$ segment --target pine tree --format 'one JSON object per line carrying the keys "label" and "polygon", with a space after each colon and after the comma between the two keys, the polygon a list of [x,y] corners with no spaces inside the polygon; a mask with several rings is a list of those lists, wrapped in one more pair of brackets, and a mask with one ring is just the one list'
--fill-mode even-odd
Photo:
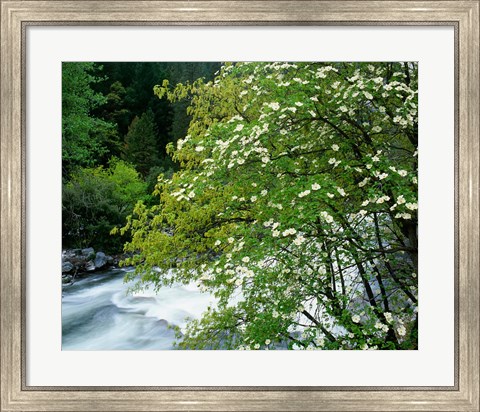
{"label": "pine tree", "polygon": [[159,159],[157,151],[156,134],[156,129],[153,112],[150,110],[142,114],[140,118],[136,116],[130,125],[125,140],[125,147],[124,154],[127,161],[135,165],[138,172],[144,177],[148,175],[150,169],[158,165]]}

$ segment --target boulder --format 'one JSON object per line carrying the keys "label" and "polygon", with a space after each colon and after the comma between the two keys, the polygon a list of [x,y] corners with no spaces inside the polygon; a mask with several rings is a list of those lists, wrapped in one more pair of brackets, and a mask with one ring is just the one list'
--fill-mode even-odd
{"label": "boulder", "polygon": [[100,268],[101,268],[107,264],[108,260],[106,255],[102,252],[97,252],[96,255],[94,262],[94,264],[97,269]]}
{"label": "boulder", "polygon": [[67,261],[63,262],[62,263],[62,273],[67,273],[71,272],[74,268],[74,266],[71,262]]}
{"label": "boulder", "polygon": [[86,262],[85,265],[85,271],[94,271],[96,268],[94,262],[90,260],[91,261]]}
{"label": "boulder", "polygon": [[87,258],[92,257],[95,255],[95,252],[93,248],[91,247],[87,248],[82,249],[81,253],[82,255],[83,256]]}
{"label": "boulder", "polygon": [[[62,263],[62,276],[72,275],[73,277],[77,276],[83,276],[96,271],[106,270],[110,267],[118,266],[119,256],[115,255],[113,257],[105,254],[104,252],[96,252],[92,246],[84,249],[68,249],[62,250],[61,265]],[[121,258],[125,258],[127,255],[121,255]]]}

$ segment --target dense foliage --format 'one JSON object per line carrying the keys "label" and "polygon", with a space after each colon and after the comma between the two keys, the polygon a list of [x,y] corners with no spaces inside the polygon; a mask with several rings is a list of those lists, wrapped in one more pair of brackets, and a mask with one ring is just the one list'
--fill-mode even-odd
{"label": "dense foliage", "polygon": [[[188,128],[190,117],[185,112],[186,103],[182,101],[173,103],[159,100],[153,93],[154,85],[166,79],[176,82],[202,77],[211,78],[219,63],[113,63],[67,62],[62,65],[62,164],[63,190],[63,248],[93,246],[105,251],[118,252],[122,251],[122,239],[108,236],[112,228],[123,223],[124,219],[138,200],[143,199],[148,203],[159,174],[171,175],[177,166],[167,154],[165,148],[168,142],[172,142]],[[127,183],[128,194],[123,187],[120,195],[111,179],[121,172],[119,168],[129,171],[134,187]],[[127,163],[115,163],[115,171],[109,163],[112,157],[124,159]],[[143,192],[138,191],[140,181]],[[139,176],[132,174],[137,169]]]}
{"label": "dense foliage", "polygon": [[137,171],[130,165],[121,160],[112,157],[108,168],[101,166],[93,168],[83,168],[74,173],[63,188],[62,198],[63,220],[63,240],[64,246],[86,247],[91,246],[98,249],[111,251],[121,250],[125,238],[111,238],[110,233],[113,226],[123,224],[127,216],[131,213],[136,202],[148,199],[146,195],[146,183],[142,181]]}
{"label": "dense foliage", "polygon": [[62,72],[62,168],[64,178],[77,167],[86,167],[94,165],[108,152],[107,144],[114,125],[91,114],[94,109],[106,102],[103,95],[94,91],[91,87],[100,79],[93,74],[94,68],[94,63],[77,63],[69,62],[63,63]]}
{"label": "dense foliage", "polygon": [[225,65],[213,82],[200,80],[171,87],[167,80],[155,88],[156,95],[171,102],[191,98],[189,113],[192,117],[187,136],[167,148],[181,168],[170,178],[161,175],[156,190],[158,201],[153,207],[139,202],[122,231],[132,237],[125,250],[137,253],[125,263],[138,266],[133,278],[160,287],[178,282],[195,282],[218,299],[217,305],[209,309],[200,320],[192,320],[179,343],[180,348],[262,349],[284,347],[303,349],[414,349],[417,344],[417,66],[413,63],[240,63]]}

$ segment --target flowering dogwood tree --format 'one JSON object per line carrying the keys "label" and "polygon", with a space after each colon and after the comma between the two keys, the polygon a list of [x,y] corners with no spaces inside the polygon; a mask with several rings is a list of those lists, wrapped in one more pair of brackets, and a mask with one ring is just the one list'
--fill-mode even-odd
{"label": "flowering dogwood tree", "polygon": [[178,342],[179,348],[278,349],[416,349],[417,340],[417,65],[413,63],[226,63],[213,82],[170,86],[167,81],[154,89],[158,97],[173,100],[191,97],[189,134],[168,149],[181,168],[170,180],[160,175],[156,191],[159,201],[153,208],[139,203],[122,232],[131,232],[131,241],[124,247],[135,254],[125,263],[136,265],[136,272],[129,277],[156,286],[195,282],[218,299],[218,304],[204,313],[201,319],[191,321]]}

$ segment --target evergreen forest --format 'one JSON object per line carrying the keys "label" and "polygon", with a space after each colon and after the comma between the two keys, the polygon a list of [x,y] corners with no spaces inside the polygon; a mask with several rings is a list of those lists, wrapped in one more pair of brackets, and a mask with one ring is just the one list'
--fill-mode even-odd
{"label": "evergreen forest", "polygon": [[173,84],[191,82],[199,78],[211,80],[221,63],[174,62],[170,63],[140,62],[108,62],[102,63],[80,62],[66,62],[62,68],[62,231],[63,248],[81,248],[90,247],[110,253],[118,253],[122,251],[125,238],[110,235],[110,231],[115,227],[123,224],[139,199],[150,205],[153,200],[151,196],[159,174],[171,175],[179,167],[166,152],[166,145],[186,135],[190,119],[187,113],[188,99],[172,103],[158,98],[153,91],[154,86],[167,79]]}

